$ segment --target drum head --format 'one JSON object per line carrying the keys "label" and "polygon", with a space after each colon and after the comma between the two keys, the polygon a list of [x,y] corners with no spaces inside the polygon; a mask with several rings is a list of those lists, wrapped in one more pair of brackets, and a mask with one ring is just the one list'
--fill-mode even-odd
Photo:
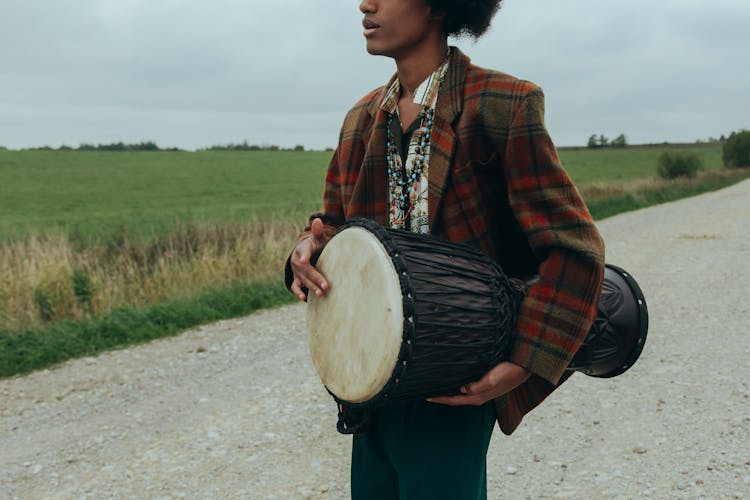
{"label": "drum head", "polygon": [[307,305],[307,327],[313,364],[322,382],[333,395],[346,402],[357,403],[368,401],[377,395],[390,379],[396,365],[403,337],[403,307],[401,287],[397,273],[385,248],[375,235],[362,227],[352,226],[340,232],[326,245],[315,266],[326,278],[331,287],[322,298],[309,293]]}

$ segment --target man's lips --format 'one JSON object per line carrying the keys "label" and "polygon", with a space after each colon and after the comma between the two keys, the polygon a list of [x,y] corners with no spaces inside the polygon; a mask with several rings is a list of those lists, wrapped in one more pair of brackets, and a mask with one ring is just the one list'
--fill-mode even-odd
{"label": "man's lips", "polygon": [[365,19],[361,22],[365,30],[365,32],[364,32],[366,36],[372,33],[377,29],[381,27],[378,24],[374,22],[369,19]]}

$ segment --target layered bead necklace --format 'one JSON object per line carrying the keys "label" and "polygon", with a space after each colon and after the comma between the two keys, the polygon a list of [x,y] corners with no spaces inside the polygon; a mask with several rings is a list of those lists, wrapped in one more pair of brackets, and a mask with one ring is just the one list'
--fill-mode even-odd
{"label": "layered bead necklace", "polygon": [[[391,111],[387,113],[386,134],[386,156],[390,202],[390,227],[405,228],[406,222],[410,222],[412,232],[428,233],[427,214],[428,175],[431,138],[438,92],[447,72],[449,51],[445,62],[423,83],[426,87],[420,86],[421,97],[414,100],[422,106],[419,116],[420,126],[415,130],[403,159],[399,150],[400,146],[394,138],[392,132],[393,120],[397,113],[397,105],[395,102]],[[394,87],[394,93],[399,87]]]}
{"label": "layered bead necklace", "polygon": [[386,134],[386,158],[388,169],[388,184],[392,203],[397,203],[403,211],[403,216],[392,217],[391,226],[400,226],[409,218],[415,206],[423,172],[426,168],[431,136],[431,128],[433,124],[434,108],[425,106],[420,113],[421,120],[419,129],[415,131],[417,143],[415,149],[411,172],[407,173],[401,161],[396,161],[396,157],[400,158],[400,152],[394,140],[391,130],[394,114],[389,114],[387,119]]}

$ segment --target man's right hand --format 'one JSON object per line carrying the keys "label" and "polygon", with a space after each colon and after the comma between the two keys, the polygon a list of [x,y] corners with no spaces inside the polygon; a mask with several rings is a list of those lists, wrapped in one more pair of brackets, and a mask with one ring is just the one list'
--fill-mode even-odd
{"label": "man's right hand", "polygon": [[323,223],[321,219],[317,218],[311,222],[311,235],[299,241],[292,252],[290,262],[294,277],[290,289],[300,300],[305,301],[307,297],[304,288],[308,289],[320,297],[328,290],[329,285],[323,276],[316,269],[310,262],[319,256],[324,247],[328,243],[328,238],[325,234]]}

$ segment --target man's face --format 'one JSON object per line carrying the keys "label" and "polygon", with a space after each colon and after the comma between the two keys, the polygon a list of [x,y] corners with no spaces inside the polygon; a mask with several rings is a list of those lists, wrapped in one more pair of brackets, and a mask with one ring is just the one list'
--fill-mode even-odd
{"label": "man's face", "polygon": [[360,10],[364,15],[363,23],[367,49],[370,54],[387,56],[398,59],[407,55],[411,52],[417,50],[425,43],[433,43],[441,37],[434,37],[435,33],[440,34],[442,29],[441,20],[433,16],[427,0],[363,0],[360,5]]}

